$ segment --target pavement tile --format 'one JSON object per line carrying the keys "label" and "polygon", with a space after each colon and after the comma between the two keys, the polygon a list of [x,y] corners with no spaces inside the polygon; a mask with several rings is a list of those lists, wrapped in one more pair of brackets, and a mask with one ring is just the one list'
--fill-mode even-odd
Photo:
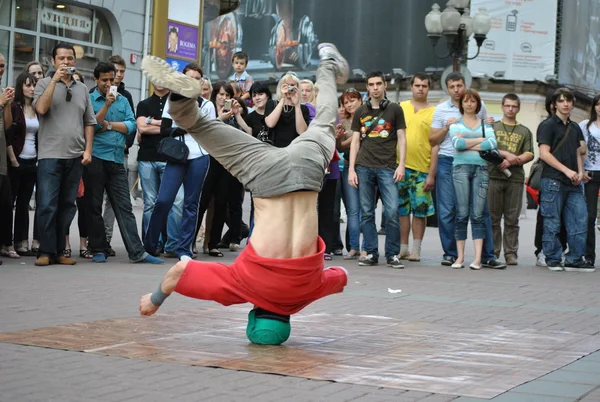
{"label": "pavement tile", "polygon": [[593,385],[600,386],[600,376],[596,373],[583,372],[573,371],[566,369],[561,369],[541,377],[537,380],[552,381],[564,383],[581,384]]}
{"label": "pavement tile", "polygon": [[496,402],[576,402],[579,398],[558,397],[554,396],[542,395],[535,395],[510,391],[490,400]]}
{"label": "pavement tile", "polygon": [[577,398],[582,396],[596,387],[595,385],[570,383],[552,381],[536,380],[511,389],[511,391],[521,393],[538,395],[562,397],[567,398]]}

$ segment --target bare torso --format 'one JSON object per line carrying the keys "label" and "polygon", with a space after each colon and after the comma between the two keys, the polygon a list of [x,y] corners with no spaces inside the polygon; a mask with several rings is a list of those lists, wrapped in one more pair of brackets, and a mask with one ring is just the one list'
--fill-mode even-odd
{"label": "bare torso", "polygon": [[303,257],[315,254],[317,250],[318,227],[317,214],[317,204],[318,192],[304,191],[291,193],[269,198],[254,198],[254,204],[255,210],[254,214],[255,224],[251,238],[251,244],[258,255],[267,258],[287,259]]}

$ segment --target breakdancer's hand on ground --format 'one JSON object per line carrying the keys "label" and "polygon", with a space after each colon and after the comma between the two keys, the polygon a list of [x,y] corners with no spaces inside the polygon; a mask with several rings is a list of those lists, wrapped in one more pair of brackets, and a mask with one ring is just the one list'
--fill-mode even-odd
{"label": "breakdancer's hand on ground", "polygon": [[150,316],[154,314],[159,308],[159,306],[155,306],[152,302],[151,299],[151,293],[149,293],[141,297],[139,311],[140,309],[140,315],[145,316]]}

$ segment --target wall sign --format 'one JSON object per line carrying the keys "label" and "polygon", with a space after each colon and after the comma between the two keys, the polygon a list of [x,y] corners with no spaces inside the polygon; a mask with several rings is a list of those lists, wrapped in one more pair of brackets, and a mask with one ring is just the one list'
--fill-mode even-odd
{"label": "wall sign", "polygon": [[83,16],[59,11],[49,8],[42,8],[42,24],[58,28],[68,29],[73,31],[85,33],[90,33],[92,29],[92,22],[90,18]]}

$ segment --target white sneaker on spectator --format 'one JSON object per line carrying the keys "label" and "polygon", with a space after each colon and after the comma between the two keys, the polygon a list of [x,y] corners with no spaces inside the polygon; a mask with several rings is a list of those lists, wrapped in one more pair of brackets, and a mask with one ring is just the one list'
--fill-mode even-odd
{"label": "white sneaker on spectator", "polygon": [[541,267],[547,267],[545,256],[543,252],[541,252],[537,255],[536,266]]}

